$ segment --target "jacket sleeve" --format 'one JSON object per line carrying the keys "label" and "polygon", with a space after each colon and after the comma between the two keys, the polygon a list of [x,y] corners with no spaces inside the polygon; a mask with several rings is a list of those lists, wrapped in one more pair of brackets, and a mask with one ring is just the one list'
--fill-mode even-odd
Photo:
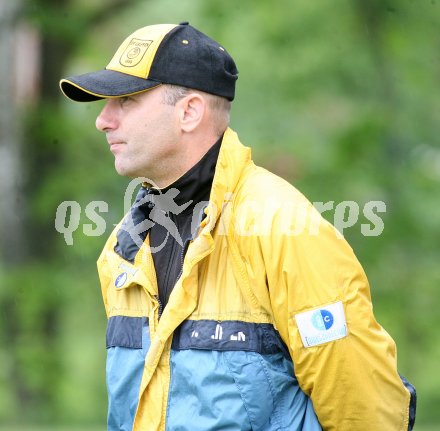
{"label": "jacket sleeve", "polygon": [[297,379],[304,392],[310,397],[323,430],[352,431],[394,430],[405,431],[412,428],[415,415],[415,392],[413,387],[398,374],[395,343],[388,333],[375,321],[367,277],[349,245],[327,221],[302,197],[294,196],[302,201],[302,218],[290,217],[280,213],[272,221],[272,234],[259,236],[259,245],[265,264],[269,296],[276,325],[291,354]]}

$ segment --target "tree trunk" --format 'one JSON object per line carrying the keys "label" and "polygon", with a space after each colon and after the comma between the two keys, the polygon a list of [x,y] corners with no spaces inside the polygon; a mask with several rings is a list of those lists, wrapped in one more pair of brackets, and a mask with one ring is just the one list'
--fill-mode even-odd
{"label": "tree trunk", "polygon": [[14,45],[17,35],[16,24],[20,11],[20,1],[0,0],[0,125],[0,231],[0,258],[6,265],[17,263],[22,260],[26,250],[24,239],[24,219],[26,200],[23,196],[23,170],[21,160],[21,134],[18,126],[16,101],[14,97],[15,59]]}

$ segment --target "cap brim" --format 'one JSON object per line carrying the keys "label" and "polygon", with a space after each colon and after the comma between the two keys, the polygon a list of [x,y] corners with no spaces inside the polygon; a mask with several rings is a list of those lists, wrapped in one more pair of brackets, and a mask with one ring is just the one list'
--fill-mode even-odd
{"label": "cap brim", "polygon": [[144,79],[119,72],[105,69],[98,71],[84,74],[63,79],[60,82],[60,87],[65,96],[75,101],[82,102],[89,102],[107,98],[113,98],[136,94],[148,90],[161,84],[160,82]]}

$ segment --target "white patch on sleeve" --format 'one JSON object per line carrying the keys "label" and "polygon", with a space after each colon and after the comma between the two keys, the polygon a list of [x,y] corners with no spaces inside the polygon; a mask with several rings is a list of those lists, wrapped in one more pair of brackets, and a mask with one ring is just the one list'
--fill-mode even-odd
{"label": "white patch on sleeve", "polygon": [[299,330],[304,347],[310,347],[322,344],[346,337],[348,332],[343,305],[341,301],[335,303],[322,306],[322,307],[301,313],[295,315],[297,326]]}

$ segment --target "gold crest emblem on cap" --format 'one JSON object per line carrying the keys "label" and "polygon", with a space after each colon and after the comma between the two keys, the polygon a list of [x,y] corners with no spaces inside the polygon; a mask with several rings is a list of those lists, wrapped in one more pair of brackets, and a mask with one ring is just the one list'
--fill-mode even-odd
{"label": "gold crest emblem on cap", "polygon": [[132,38],[131,40],[122,54],[119,61],[122,66],[127,67],[134,67],[139,64],[153,41],[151,40],[147,40]]}

